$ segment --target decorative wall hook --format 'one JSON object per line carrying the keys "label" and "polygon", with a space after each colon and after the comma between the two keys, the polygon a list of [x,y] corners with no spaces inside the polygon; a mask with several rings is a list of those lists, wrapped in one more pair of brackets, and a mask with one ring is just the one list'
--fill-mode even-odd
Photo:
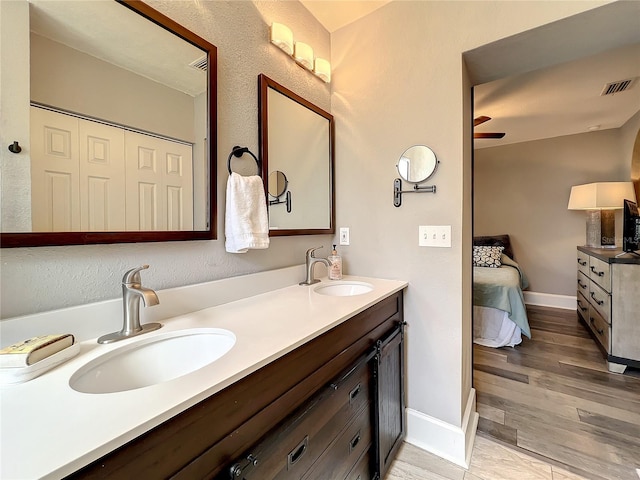
{"label": "decorative wall hook", "polygon": [[14,141],[11,145],[8,146],[8,150],[13,153],[20,153],[22,150],[23,149],[19,146],[19,142],[18,141]]}

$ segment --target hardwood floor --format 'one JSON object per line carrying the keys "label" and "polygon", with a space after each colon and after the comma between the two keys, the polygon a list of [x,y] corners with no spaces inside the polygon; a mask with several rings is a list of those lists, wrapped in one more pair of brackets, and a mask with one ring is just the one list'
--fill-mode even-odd
{"label": "hardwood floor", "polygon": [[576,312],[549,308],[529,306],[527,310],[532,334],[531,341],[523,336],[523,342],[514,348],[506,347],[496,349],[474,345],[474,386],[477,392],[477,409],[480,416],[478,431],[529,454],[539,456],[583,477],[596,480],[638,480],[640,476],[640,377],[637,370],[628,368],[624,375],[609,373],[603,356],[584,326],[579,323]]}

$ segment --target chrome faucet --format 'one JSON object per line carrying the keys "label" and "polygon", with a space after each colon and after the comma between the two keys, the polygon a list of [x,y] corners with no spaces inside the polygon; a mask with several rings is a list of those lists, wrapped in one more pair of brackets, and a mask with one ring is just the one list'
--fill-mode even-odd
{"label": "chrome faucet", "polygon": [[140,301],[144,303],[145,307],[153,306],[159,304],[159,300],[155,291],[151,289],[142,287],[141,280],[140,271],[149,268],[149,265],[142,265],[141,267],[135,268],[126,272],[122,280],[124,321],[122,330],[98,337],[98,343],[103,344],[114,342],[159,329],[162,325],[159,323],[150,323],[142,325],[140,323],[139,313]]}
{"label": "chrome faucet", "polygon": [[324,247],[320,246],[306,250],[306,279],[304,282],[300,282],[299,285],[312,285],[321,281],[313,278],[313,270],[315,263],[319,262],[325,264],[329,268],[331,264],[327,259],[323,258],[317,258],[314,256],[314,252],[319,249]]}

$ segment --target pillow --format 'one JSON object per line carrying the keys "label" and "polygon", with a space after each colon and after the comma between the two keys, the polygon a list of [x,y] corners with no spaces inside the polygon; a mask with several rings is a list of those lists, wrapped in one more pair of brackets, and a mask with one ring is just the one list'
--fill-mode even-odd
{"label": "pillow", "polygon": [[473,246],[473,266],[484,267],[497,268],[501,266],[501,257],[504,247],[500,246]]}
{"label": "pillow", "polygon": [[510,239],[508,234],[502,234],[504,235],[484,236],[478,236],[473,238],[473,246],[500,246],[504,247],[503,253],[508,256],[512,259],[515,260],[512,249],[510,243]]}

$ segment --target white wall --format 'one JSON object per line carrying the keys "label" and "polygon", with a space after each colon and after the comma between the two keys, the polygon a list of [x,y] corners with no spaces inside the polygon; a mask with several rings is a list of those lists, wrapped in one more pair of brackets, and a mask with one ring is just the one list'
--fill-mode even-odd
{"label": "white wall", "polygon": [[[631,153],[633,142],[625,149],[621,128],[481,149],[475,151],[474,181],[475,209],[474,229],[476,235],[509,234],[516,259],[529,279],[530,292],[575,296],[575,245],[584,245],[586,225],[585,212],[566,210],[572,185],[606,181],[630,181]],[[622,245],[622,215],[620,210],[616,216],[616,244]]]}
{"label": "white wall", "polygon": [[[208,241],[1,249],[1,318],[10,317],[119,297],[122,274],[131,267],[147,263],[151,266],[141,277],[150,288],[162,289],[303,263],[305,250],[311,246],[324,245],[324,253],[329,254],[332,236],[305,236],[272,238],[270,248],[237,255],[224,252],[224,202],[227,178],[226,159],[234,145],[247,146],[258,155],[258,74],[263,73],[326,110],[330,110],[330,86],[300,67],[276,47],[268,42],[271,21],[283,22],[291,27],[296,39],[311,44],[318,56],[330,59],[330,35],[299,2],[266,2],[230,1],[200,2],[148,1],[152,6],[209,41],[218,47],[218,180],[218,213],[217,218],[218,240]],[[0,138],[3,182],[9,167],[28,164],[28,113],[22,125],[7,111],[14,99],[3,82],[1,99],[2,127]],[[12,155],[7,150],[8,141],[19,140],[25,149],[22,155]],[[16,4],[28,11],[27,1],[2,2],[2,32],[5,33],[5,4]],[[2,79],[7,68],[4,59],[12,47],[9,42],[2,41]],[[28,57],[23,57],[10,68],[28,65]],[[317,266],[318,274],[325,267]]]}
{"label": "white wall", "polygon": [[[332,107],[337,127],[337,226],[351,226],[351,246],[342,248],[346,271],[375,276],[403,278],[410,281],[405,304],[408,327],[408,374],[409,440],[459,463],[464,463],[466,421],[465,410],[471,391],[471,353],[470,326],[471,284],[470,236],[471,227],[470,176],[471,138],[470,87],[467,83],[462,53],[478,46],[595,6],[592,2],[424,2],[391,2],[363,19],[339,30],[332,35],[333,83]],[[401,208],[394,208],[392,201],[392,187],[397,160],[405,149],[414,144],[426,144],[433,149],[441,162],[436,173],[428,183],[437,185],[437,194],[408,194],[403,196]],[[452,225],[452,248],[418,248],[418,225]]]}
{"label": "white wall", "polygon": [[[30,40],[31,96],[32,101],[95,118],[193,143],[197,141],[194,132],[194,98],[189,95],[75,49],[36,34],[32,32]],[[202,74],[202,83],[206,83],[206,75]]]}

